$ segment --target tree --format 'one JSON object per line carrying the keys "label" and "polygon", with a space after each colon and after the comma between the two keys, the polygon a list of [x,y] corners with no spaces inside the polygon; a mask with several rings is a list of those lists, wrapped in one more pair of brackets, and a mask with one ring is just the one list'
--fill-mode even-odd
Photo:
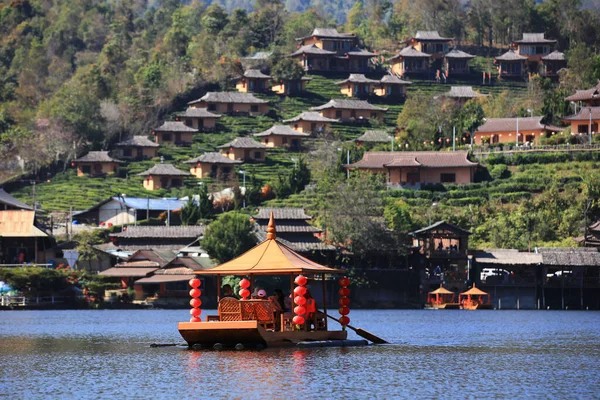
{"label": "tree", "polygon": [[227,12],[217,3],[212,3],[206,10],[201,20],[202,25],[204,26],[207,32],[212,35],[216,35],[227,25],[228,21],[227,16],[228,18]]}
{"label": "tree", "polygon": [[413,222],[410,213],[410,208],[406,202],[402,200],[397,200],[385,206],[384,213],[384,217],[386,221],[388,228],[394,231],[399,232],[406,232],[412,229]]}
{"label": "tree", "polygon": [[216,220],[209,225],[201,241],[201,245],[216,262],[223,263],[236,257],[253,247],[256,243],[256,238],[252,231],[253,227],[248,215],[236,212],[229,212],[219,216]]}
{"label": "tree", "polygon": [[287,58],[282,58],[273,66],[271,70],[271,74],[275,81],[300,80],[304,74],[304,71],[301,65],[298,64],[294,59],[285,57]]}
{"label": "tree", "polygon": [[191,196],[185,205],[181,208],[180,215],[182,225],[186,226],[191,225],[196,225],[201,217],[200,208]]}

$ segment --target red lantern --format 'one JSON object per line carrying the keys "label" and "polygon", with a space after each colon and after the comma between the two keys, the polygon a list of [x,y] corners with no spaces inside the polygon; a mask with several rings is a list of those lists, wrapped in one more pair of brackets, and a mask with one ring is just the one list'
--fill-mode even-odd
{"label": "red lantern", "polygon": [[201,319],[196,317],[192,317],[191,319],[190,317],[190,322],[201,322]]}
{"label": "red lantern", "polygon": [[307,282],[307,278],[302,275],[298,275],[300,276],[296,277],[295,281],[294,281],[296,285],[303,286],[305,286]]}
{"label": "red lantern", "polygon": [[296,306],[294,309],[294,314],[299,315],[305,315],[306,313],[306,308],[303,306]]}
{"label": "red lantern", "polygon": [[346,326],[350,323],[350,319],[346,316],[341,316],[343,317],[340,317],[339,321],[341,325]]}
{"label": "red lantern", "polygon": [[190,290],[189,293],[192,298],[196,298],[200,297],[201,293],[202,292],[198,289],[194,288]]}
{"label": "red lantern", "polygon": [[343,277],[339,279],[339,285],[343,287],[349,286],[350,285],[350,281],[349,278],[345,277]]}
{"label": "red lantern", "polygon": [[249,280],[244,278],[240,281],[239,285],[242,289],[246,289],[250,286],[250,282]]}
{"label": "red lantern", "polygon": [[350,309],[348,307],[344,306],[344,307],[339,308],[339,313],[344,316],[349,314],[350,313]]}
{"label": "red lantern", "polygon": [[75,167],[75,163],[73,161],[71,164],[72,167]]}
{"label": "red lantern", "polygon": [[189,280],[189,285],[193,288],[199,288],[201,285],[201,281],[199,279],[195,278]]}
{"label": "red lantern", "polygon": [[299,315],[297,315],[293,317],[293,320],[294,324],[300,325],[304,324],[305,320],[305,318]]}
{"label": "red lantern", "polygon": [[192,308],[190,311],[190,316],[191,314],[194,318],[195,317],[199,318],[202,313],[202,311],[198,308]]}
{"label": "red lantern", "polygon": [[239,294],[241,298],[246,299],[250,296],[250,291],[247,289],[241,289],[238,294]]}
{"label": "red lantern", "polygon": [[341,288],[340,288],[338,292],[340,296],[345,297],[349,296],[350,292],[349,288],[343,287]]}
{"label": "red lantern", "polygon": [[192,298],[189,303],[191,307],[196,308],[200,307],[202,304],[201,300],[197,298]]}
{"label": "red lantern", "polygon": [[297,286],[294,290],[294,295],[297,296],[303,296],[305,295],[307,290],[306,287],[302,286]]}
{"label": "red lantern", "polygon": [[306,298],[305,298],[301,296],[296,296],[294,299],[294,303],[298,305],[303,306],[306,304]]}
{"label": "red lantern", "polygon": [[339,304],[341,306],[348,306],[350,303],[350,299],[346,297],[342,297],[341,299],[340,297]]}

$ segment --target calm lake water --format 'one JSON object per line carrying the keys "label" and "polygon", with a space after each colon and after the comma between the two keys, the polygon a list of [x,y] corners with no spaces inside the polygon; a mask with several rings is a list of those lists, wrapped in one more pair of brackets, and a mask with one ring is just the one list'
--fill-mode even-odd
{"label": "calm lake water", "polygon": [[15,399],[110,399],[114,398],[173,399],[226,398],[309,398],[582,398],[600,398],[600,312],[530,311],[354,310],[350,315],[353,325],[362,327],[387,339],[390,345],[355,348],[291,349],[268,349],[260,351],[192,351],[177,347],[150,348],[150,343],[183,343],[176,329],[176,323],[190,318],[187,310],[112,310],[108,311],[0,311],[0,397]]}

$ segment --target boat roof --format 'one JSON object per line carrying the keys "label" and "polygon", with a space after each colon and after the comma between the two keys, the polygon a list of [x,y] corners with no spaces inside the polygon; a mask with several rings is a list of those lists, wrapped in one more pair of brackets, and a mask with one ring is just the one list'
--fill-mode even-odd
{"label": "boat roof", "polygon": [[454,292],[450,291],[442,286],[441,284],[440,287],[437,289],[433,291],[429,292],[429,294],[455,294]]}
{"label": "boat roof", "polygon": [[476,284],[473,284],[473,287],[467,291],[460,294],[463,295],[489,295],[489,293],[487,293],[481,290],[474,285]]}
{"label": "boat roof", "polygon": [[219,265],[213,268],[204,270],[195,270],[194,273],[200,275],[276,275],[303,274],[332,274],[345,273],[346,271],[325,266],[312,261],[302,256],[281,242],[276,239],[276,230],[273,213],[271,213],[267,231],[267,238],[261,243],[234,259]]}

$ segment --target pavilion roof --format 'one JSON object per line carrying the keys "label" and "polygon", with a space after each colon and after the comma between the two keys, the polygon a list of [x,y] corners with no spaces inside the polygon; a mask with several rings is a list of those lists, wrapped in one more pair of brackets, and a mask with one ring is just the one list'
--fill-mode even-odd
{"label": "pavilion roof", "polygon": [[364,74],[350,74],[348,78],[342,81],[335,82],[336,85],[342,85],[348,83],[371,83],[375,84],[380,82],[380,81],[367,78]]}
{"label": "pavilion roof", "polygon": [[287,123],[300,121],[315,122],[326,122],[335,123],[340,121],[337,119],[332,119],[325,117],[321,116],[321,114],[317,112],[303,112],[297,116],[290,119],[284,120],[281,122]]}
{"label": "pavilion roof", "polygon": [[557,42],[556,40],[550,39],[546,39],[544,33],[523,33],[523,35],[522,39],[514,41],[516,42],[514,43],[523,44],[529,44],[540,43],[553,44]]}
{"label": "pavilion roof", "polygon": [[276,229],[273,215],[271,215],[267,232],[267,238],[262,242],[238,257],[213,268],[206,270],[199,270],[193,271],[197,274],[212,275],[279,275],[298,274],[302,273],[307,274],[330,274],[343,273],[346,271],[321,265],[306,258],[297,253],[287,246],[276,239]]}
{"label": "pavilion roof", "polygon": [[489,295],[489,294],[479,289],[473,283],[473,287],[465,292],[461,293],[461,295]]}
{"label": "pavilion roof", "polygon": [[414,39],[420,40],[433,41],[450,41],[455,39],[453,38],[445,37],[441,37],[438,31],[417,31],[416,35],[415,35]]}
{"label": "pavilion roof", "polygon": [[467,53],[461,50],[455,48],[446,54],[445,53],[445,58],[458,59],[468,59],[466,60],[472,59],[475,57],[474,55]]}
{"label": "pavilion roof", "polygon": [[453,224],[451,224],[445,221],[437,221],[431,225],[421,229],[415,231],[410,233],[410,235],[415,236],[422,236],[430,231],[438,229],[447,229],[463,235],[471,235],[471,232],[468,231]]}
{"label": "pavilion roof", "polygon": [[554,50],[554,51],[545,56],[541,57],[542,60],[547,61],[563,61],[565,60],[565,56],[563,52],[559,52],[558,50]]}
{"label": "pavilion roof", "polygon": [[101,163],[110,162],[118,163],[122,163],[122,161],[113,158],[109,156],[109,151],[90,151],[85,155],[77,159],[73,160],[73,162]]}
{"label": "pavilion roof", "polygon": [[591,118],[593,120],[600,119],[600,105],[595,107],[582,107],[576,115],[569,116],[567,117],[563,117],[563,120],[568,121],[587,121]]}
{"label": "pavilion roof", "polygon": [[510,49],[505,53],[500,56],[496,57],[495,60],[506,61],[522,61],[527,59],[527,57],[522,56],[517,53],[514,49]]}
{"label": "pavilion roof", "polygon": [[579,101],[592,100],[600,97],[600,80],[595,87],[589,89],[583,90],[578,90],[573,94],[565,98],[565,101]]}
{"label": "pavilion roof", "polygon": [[404,48],[389,60],[393,60],[400,57],[426,58],[432,57],[430,56],[432,55],[425,53],[424,53],[414,48],[414,46],[408,46]]}
{"label": "pavilion roof", "polygon": [[301,46],[298,50],[288,55],[291,57],[297,56],[302,54],[323,55],[333,55],[337,54],[335,52],[322,49],[313,44],[309,45],[307,45]]}
{"label": "pavilion roof", "polygon": [[160,145],[150,140],[145,136],[134,136],[130,138],[116,144],[115,147],[160,147]]}
{"label": "pavilion roof", "polygon": [[437,289],[431,292],[428,293],[430,294],[455,294],[454,292],[450,291],[445,288],[440,284],[440,287]]}
{"label": "pavilion roof", "polygon": [[297,131],[286,125],[275,125],[267,130],[262,132],[253,134],[253,136],[257,137],[274,136],[300,137],[309,137],[310,134]]}

